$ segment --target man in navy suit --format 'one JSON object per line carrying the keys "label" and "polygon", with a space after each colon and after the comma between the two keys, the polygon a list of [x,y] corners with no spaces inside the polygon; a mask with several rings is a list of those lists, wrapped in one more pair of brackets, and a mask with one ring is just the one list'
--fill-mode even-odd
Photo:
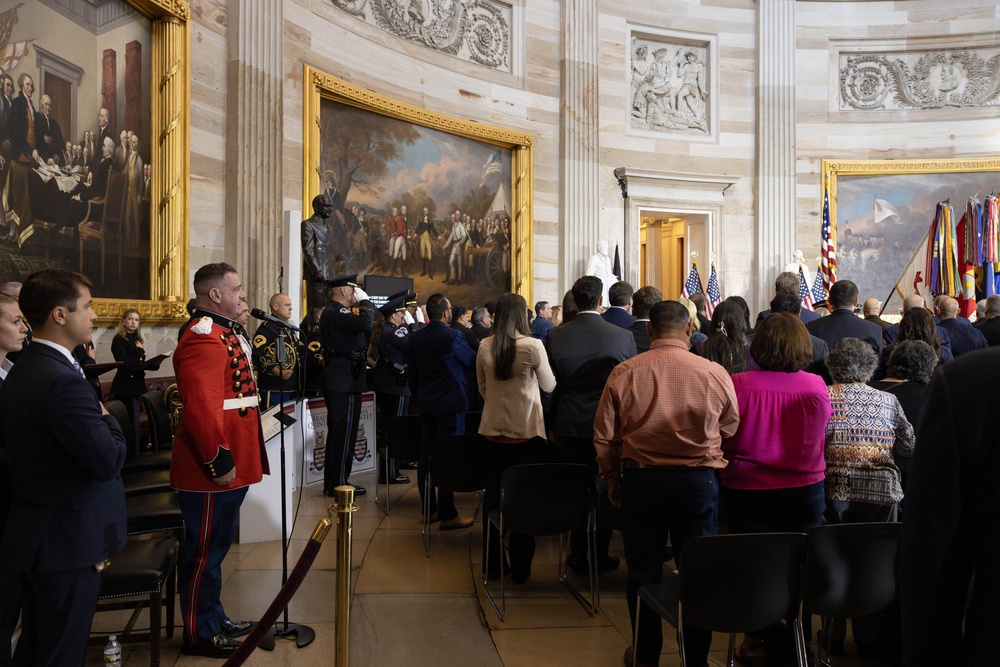
{"label": "man in navy suit", "polygon": [[[474,354],[464,335],[449,327],[452,311],[451,304],[443,294],[435,293],[427,299],[426,308],[429,324],[411,335],[407,353],[409,375],[414,408],[420,416],[421,438],[418,466],[418,487],[423,503],[426,477],[430,466],[430,442],[438,435],[463,435],[465,431],[465,413],[467,406],[465,377],[466,369],[473,363]],[[472,525],[474,519],[459,516],[452,491],[432,489],[428,503],[431,523],[439,519],[441,530],[465,528]]]}
{"label": "man in navy suit", "polygon": [[649,322],[649,312],[653,306],[663,300],[661,291],[651,286],[645,286],[636,291],[633,297],[633,314],[636,319],[630,329],[635,340],[637,353],[646,352],[650,346],[650,339],[645,324]]}
{"label": "man in navy suit", "polygon": [[636,318],[628,312],[628,308],[632,305],[633,287],[627,282],[623,281],[618,281],[609,288],[609,296],[610,308],[602,314],[604,320],[624,329],[630,329],[635,322]]}
{"label": "man in navy suit", "polygon": [[945,329],[951,338],[952,354],[956,358],[962,354],[978,349],[988,347],[988,342],[983,333],[969,324],[962,323],[958,317],[959,305],[957,300],[951,297],[946,296],[935,303],[940,319],[939,329]]}
{"label": "man in navy suit", "polygon": [[978,320],[973,326],[983,334],[990,346],[1000,345],[1000,295],[991,295],[986,300],[985,315],[985,319]]}
{"label": "man in navy suit", "polygon": [[[786,271],[779,274],[775,280],[775,296],[782,294],[790,294],[798,298],[800,287],[800,279],[798,274],[792,272]],[[820,319],[821,315],[811,310],[805,309],[800,307],[798,314],[800,320],[805,324]],[[770,315],[771,310],[764,310],[759,313],[755,324],[759,325],[764,319]],[[702,332],[707,334],[707,330]]]}
{"label": "man in navy suit", "polygon": [[[553,395],[554,415],[551,426],[564,462],[589,465],[597,473],[596,451],[593,442],[594,417],[608,377],[616,365],[636,355],[636,343],[631,331],[605,321],[598,310],[603,291],[602,281],[594,276],[584,276],[576,281],[572,288],[573,299],[579,311],[575,317],[549,333],[548,351],[551,367],[557,378],[557,386]],[[611,508],[604,491],[600,500],[597,531],[597,566],[600,573],[611,571],[618,568],[619,559],[608,554],[612,527],[610,519]],[[571,535],[571,553],[567,563],[576,571],[587,572],[586,538],[582,531],[574,531]]]}
{"label": "man in navy suit", "polygon": [[123,550],[126,543],[125,497],[120,472],[126,453],[125,438],[118,425],[95,396],[70,350],[89,341],[96,316],[91,306],[90,281],[83,276],[64,269],[47,269],[28,276],[18,297],[23,314],[32,324],[33,339],[9,374],[0,391],[0,444],[7,452],[12,475],[12,502],[0,555],[3,571],[16,571],[22,586],[22,632],[14,658],[15,664],[50,665],[82,665],[100,589],[101,572],[111,558]]}
{"label": "man in navy suit", "polygon": [[856,285],[848,280],[839,280],[830,288],[828,300],[834,309],[831,314],[808,323],[807,328],[810,334],[824,340],[830,350],[843,338],[854,337],[869,343],[877,354],[881,354],[882,344],[882,329],[877,325],[864,320],[856,315],[852,309],[858,304],[858,290]]}
{"label": "man in navy suit", "polygon": [[550,320],[552,316],[552,307],[548,301],[540,301],[535,304],[535,317],[530,326],[531,335],[545,343],[547,342],[547,335],[549,331],[555,327]]}

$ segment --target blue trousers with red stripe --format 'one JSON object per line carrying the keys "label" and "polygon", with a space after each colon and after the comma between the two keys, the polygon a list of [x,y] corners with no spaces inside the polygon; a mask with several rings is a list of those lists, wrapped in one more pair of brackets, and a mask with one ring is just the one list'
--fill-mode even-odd
{"label": "blue trousers with red stripe", "polygon": [[222,632],[222,624],[226,617],[221,601],[222,579],[221,565],[232,544],[239,518],[240,507],[248,491],[248,486],[242,488],[211,493],[179,491],[180,510],[187,526],[186,537],[178,564],[178,581],[184,630],[184,642],[188,645],[207,644],[214,637]]}

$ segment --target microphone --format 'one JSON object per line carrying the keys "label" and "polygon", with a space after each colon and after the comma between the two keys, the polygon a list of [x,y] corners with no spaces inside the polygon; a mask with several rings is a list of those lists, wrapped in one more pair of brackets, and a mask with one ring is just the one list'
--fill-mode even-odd
{"label": "microphone", "polygon": [[250,312],[251,316],[259,320],[269,321],[297,332],[299,328],[267,313],[258,308],[253,308]]}

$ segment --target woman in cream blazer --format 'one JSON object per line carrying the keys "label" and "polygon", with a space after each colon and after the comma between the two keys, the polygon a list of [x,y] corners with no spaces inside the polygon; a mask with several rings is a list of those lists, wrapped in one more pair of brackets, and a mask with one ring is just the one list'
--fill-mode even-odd
{"label": "woman in cream blazer", "polygon": [[[540,391],[551,392],[556,384],[543,344],[530,336],[527,319],[527,304],[522,296],[515,294],[504,294],[497,302],[491,336],[481,342],[476,362],[478,386],[484,401],[479,433],[486,438],[487,484],[483,513],[484,531],[491,530],[488,520],[489,512],[499,508],[501,476],[505,467],[539,462],[545,431]],[[509,541],[510,571],[513,583],[521,583],[528,578],[535,545],[534,536],[511,533]],[[508,567],[505,563],[502,570],[495,550],[490,554],[483,554],[489,578],[498,578]],[[501,538],[493,528],[490,542],[494,544]]]}

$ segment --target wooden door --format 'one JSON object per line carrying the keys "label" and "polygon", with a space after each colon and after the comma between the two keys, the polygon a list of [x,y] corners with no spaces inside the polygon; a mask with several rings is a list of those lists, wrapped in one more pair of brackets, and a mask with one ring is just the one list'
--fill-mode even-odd
{"label": "wooden door", "polygon": [[[56,120],[63,134],[64,141],[76,143],[80,140],[74,133],[75,129],[72,125],[72,88],[70,82],[55,75],[50,72],[45,72],[44,79],[44,94],[50,95],[52,107],[52,115]],[[60,146],[60,150],[64,147]]]}

